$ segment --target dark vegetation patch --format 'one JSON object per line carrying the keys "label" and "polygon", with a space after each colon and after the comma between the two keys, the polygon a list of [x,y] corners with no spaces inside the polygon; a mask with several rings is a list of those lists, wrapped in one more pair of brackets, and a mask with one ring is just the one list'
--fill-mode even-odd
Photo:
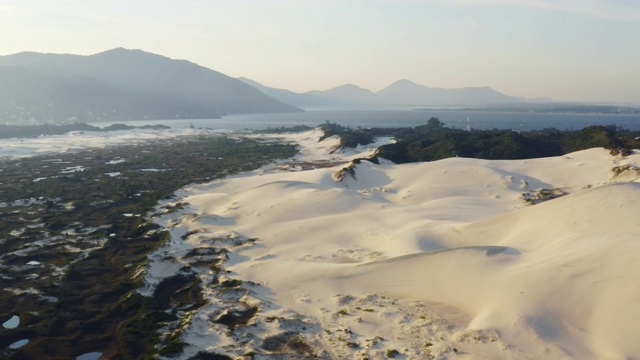
{"label": "dark vegetation patch", "polygon": [[385,356],[388,358],[395,358],[400,355],[400,352],[394,349],[390,349],[385,352]]}
{"label": "dark vegetation patch", "polygon": [[263,349],[269,352],[293,352],[299,354],[311,353],[312,351],[311,347],[306,343],[299,333],[295,332],[285,332],[265,338],[262,344],[262,349]]}
{"label": "dark vegetation patch", "polygon": [[219,323],[228,326],[232,330],[239,326],[243,326],[247,324],[257,313],[259,309],[256,307],[248,307],[245,309],[237,309],[229,310],[225,312],[213,320],[214,323]]}
{"label": "dark vegetation patch", "polygon": [[356,179],[356,163],[353,162],[348,165],[337,171],[334,175],[335,180],[338,181],[343,181],[347,179],[349,177],[353,179]]}
{"label": "dark vegetation patch", "polygon": [[222,288],[233,288],[238,287],[242,285],[242,281],[237,279],[227,279],[229,280],[225,280],[218,285]]}
{"label": "dark vegetation patch", "polygon": [[621,176],[622,174],[631,173],[636,176],[640,176],[640,168],[630,164],[624,164],[626,165],[622,165],[614,167],[611,170],[612,173],[614,178]]}
{"label": "dark vegetation patch", "polygon": [[555,156],[596,147],[603,147],[610,150],[612,154],[629,155],[632,149],[640,148],[640,140],[636,139],[640,134],[613,126],[592,126],[576,131],[563,131],[552,128],[522,132],[510,130],[465,130],[445,127],[437,118],[431,118],[427,124],[413,128],[397,129],[392,131],[397,143],[384,145],[379,148],[376,156],[390,160],[396,163],[431,161],[452,157],[460,157],[490,159],[523,159]]}
{"label": "dark vegetation patch", "polygon": [[233,360],[232,358],[226,355],[216,354],[217,353],[203,352],[199,352],[194,356],[188,359],[191,360]]}
{"label": "dark vegetation patch", "polygon": [[360,145],[366,145],[372,143],[374,140],[372,133],[366,129],[359,128],[355,129],[326,121],[318,127],[323,131],[324,135],[318,140],[321,141],[333,136],[339,136],[340,140],[339,147],[349,147],[354,148]]}
{"label": "dark vegetation patch", "polygon": [[197,247],[199,248],[194,248],[188,251],[183,257],[184,258],[191,258],[203,256],[216,256],[227,253],[229,251],[225,249],[216,248],[212,247]]}
{"label": "dark vegetation patch", "polygon": [[633,149],[640,148],[640,131],[630,131],[613,125],[607,126],[591,126],[575,131],[568,130],[564,131],[552,128],[522,132],[511,130],[466,130],[446,127],[436,118],[430,118],[426,124],[412,128],[361,128],[353,129],[334,123],[326,122],[319,126],[325,132],[320,141],[335,135],[341,138],[340,147],[354,147],[371,143],[376,136],[392,136],[396,143],[381,146],[376,155],[371,160],[377,161],[377,157],[388,159],[396,163],[431,161],[452,157],[462,157],[488,159],[520,159],[558,156],[568,153],[596,147],[603,147],[609,150],[612,155],[629,156]]}
{"label": "dark vegetation patch", "polygon": [[194,272],[183,272],[176,275],[168,277],[162,280],[156,287],[153,294],[153,298],[158,308],[163,309],[178,308],[183,309],[186,305],[188,311],[191,308],[197,308],[204,305],[204,299],[201,293],[200,280]]}
{"label": "dark vegetation patch", "polygon": [[[141,145],[90,150],[68,154],[41,156],[0,162],[0,278],[3,285],[0,291],[0,319],[19,314],[21,322],[16,329],[0,328],[0,358],[29,359],[59,358],[72,359],[83,353],[101,351],[107,359],[136,359],[179,353],[183,345],[178,335],[161,342],[157,331],[166,324],[178,321],[174,308],[193,309],[203,304],[199,280],[187,269],[163,282],[153,297],[144,297],[136,291],[143,285],[140,276],[136,276],[147,262],[147,255],[167,241],[170,234],[145,218],[156,206],[159,200],[170,198],[177,189],[188,184],[220,178],[232,173],[251,170],[277,158],[288,158],[295,154],[295,146],[223,137],[200,136],[152,142]],[[9,350],[3,345],[18,337],[27,338],[31,341],[19,350]],[[160,211],[172,212],[187,205],[178,203]],[[83,166],[84,171],[61,173],[65,168]],[[204,249],[192,256],[214,255]],[[42,264],[28,267],[27,262],[36,260]],[[104,174],[120,171],[121,176],[111,177]],[[141,171],[146,169],[163,169],[167,171]],[[108,163],[116,159],[126,160],[118,163]]]}
{"label": "dark vegetation patch", "polygon": [[181,237],[182,240],[186,240],[187,239],[192,235],[193,235],[197,234],[201,232],[201,230],[195,229],[197,230],[193,230],[189,231],[183,235]]}
{"label": "dark vegetation patch", "polygon": [[558,188],[553,189],[542,189],[532,190],[522,193],[521,197],[526,203],[533,204],[537,204],[542,202],[560,197],[566,195],[566,192]]}

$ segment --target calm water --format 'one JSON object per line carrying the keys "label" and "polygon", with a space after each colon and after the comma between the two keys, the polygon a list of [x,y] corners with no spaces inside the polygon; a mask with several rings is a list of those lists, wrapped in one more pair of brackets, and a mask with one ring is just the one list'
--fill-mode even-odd
{"label": "calm water", "polygon": [[[272,127],[290,126],[299,125],[316,126],[326,121],[333,122],[354,128],[359,127],[412,127],[425,124],[429,118],[436,117],[448,127],[467,128],[467,111],[456,110],[311,110],[303,113],[291,113],[234,115],[226,116],[220,119],[167,120],[137,121],[125,122],[125,123],[138,126],[145,125],[161,124],[176,128],[185,128],[189,126],[236,130],[247,129],[257,130]],[[501,112],[476,112],[470,111],[469,115],[471,122],[471,127],[475,129],[500,129],[529,130],[553,127],[563,130],[577,130],[592,125],[615,125],[632,130],[640,130],[640,115],[578,114],[548,114]],[[102,127],[112,124],[112,122],[94,123],[94,125]]]}

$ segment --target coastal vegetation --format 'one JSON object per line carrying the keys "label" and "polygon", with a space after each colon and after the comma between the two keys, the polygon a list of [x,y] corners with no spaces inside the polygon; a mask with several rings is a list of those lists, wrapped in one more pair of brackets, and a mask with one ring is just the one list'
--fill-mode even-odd
{"label": "coastal vegetation", "polygon": [[371,143],[374,141],[373,132],[367,129],[360,128],[354,129],[342,126],[336,123],[332,123],[327,121],[319,126],[319,127],[325,134],[318,140],[321,141],[332,136],[338,136],[340,139],[340,147],[349,147],[353,148],[359,145],[366,145]]}
{"label": "coastal vegetation", "polygon": [[[613,154],[628,154],[631,149],[640,148],[640,140],[636,139],[639,134],[613,126],[591,126],[575,131],[563,131],[552,128],[522,132],[511,130],[465,130],[445,127],[443,123],[436,118],[432,118],[424,125],[412,128],[396,129],[391,131],[397,142],[381,146],[378,150],[376,157],[388,159],[396,163],[431,161],[452,157],[462,157],[486,159],[520,159],[558,156],[568,153],[596,147],[603,147],[610,150]],[[380,132],[380,129],[372,129],[371,133]]]}
{"label": "coastal vegetation", "polygon": [[[0,323],[17,315],[20,325],[13,328],[0,327],[0,357],[10,359],[75,358],[84,353],[99,352],[110,358],[143,358],[161,354],[170,355],[179,352],[182,346],[178,337],[160,338],[157,330],[176,319],[174,308],[194,309],[203,305],[201,285],[188,268],[159,285],[153,296],[144,296],[137,291],[143,284],[141,275],[147,263],[147,256],[169,239],[169,232],[152,222],[155,215],[176,210],[187,205],[180,203],[158,207],[158,201],[171,198],[176,190],[191,183],[212,180],[233,173],[254,169],[275,159],[292,157],[296,151],[294,145],[227,137],[195,136],[152,142],[134,146],[112,147],[69,153],[0,161],[0,276],[3,286],[0,296]],[[8,346],[24,339],[29,341],[14,349]]]}

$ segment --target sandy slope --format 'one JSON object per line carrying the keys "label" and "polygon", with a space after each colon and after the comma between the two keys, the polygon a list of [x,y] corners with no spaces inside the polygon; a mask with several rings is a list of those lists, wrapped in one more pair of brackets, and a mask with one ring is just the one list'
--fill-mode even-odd
{"label": "sandy slope", "polygon": [[[336,182],[335,175],[345,164],[305,171],[282,163],[251,173],[184,189],[178,194],[191,205],[181,213],[168,215],[157,221],[172,228],[173,243],[155,256],[148,278],[150,285],[183,265],[179,260],[159,260],[212,243],[212,239],[231,239],[229,258],[225,264],[229,277],[255,283],[241,301],[260,305],[260,312],[252,321],[253,329],[231,332],[209,320],[227,306],[215,298],[221,294],[210,293],[211,305],[194,314],[184,339],[191,344],[184,357],[203,349],[239,356],[252,350],[257,359],[275,357],[264,339],[294,331],[302,337],[316,356],[340,359],[384,358],[389,351],[397,350],[396,358],[420,359],[425,358],[534,358],[613,359],[640,358],[640,309],[640,266],[635,256],[640,252],[640,226],[636,216],[640,210],[640,185],[634,182],[640,175],[632,168],[614,177],[611,168],[627,164],[640,165],[640,154],[624,158],[610,156],[605,149],[590,149],[562,157],[517,161],[491,161],[457,158],[434,162],[402,165],[361,163],[355,166],[355,175]],[[288,136],[301,145],[302,153],[293,163],[317,161],[327,165],[370,153],[371,149],[361,149],[361,153],[331,153],[336,139],[318,143],[317,131]],[[523,192],[531,195],[540,189],[560,189],[569,195],[529,206],[522,199]],[[180,236],[196,229],[200,232],[180,241]],[[202,278],[212,275],[202,270]]]}

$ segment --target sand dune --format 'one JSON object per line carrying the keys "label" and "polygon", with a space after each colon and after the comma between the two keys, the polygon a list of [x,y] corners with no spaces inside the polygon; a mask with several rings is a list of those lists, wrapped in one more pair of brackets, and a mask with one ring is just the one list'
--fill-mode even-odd
{"label": "sand dune", "polygon": [[[172,228],[173,240],[156,258],[211,243],[211,239],[255,239],[231,243],[225,267],[229,277],[252,283],[243,299],[261,307],[250,329],[229,331],[205,319],[225,306],[210,293],[211,306],[199,310],[184,337],[189,344],[185,358],[203,349],[239,356],[252,349],[259,358],[275,354],[266,341],[294,330],[312,349],[315,356],[339,359],[385,358],[392,349],[396,358],[465,358],[469,359],[522,358],[620,359],[640,358],[640,311],[637,306],[640,301],[640,266],[635,256],[640,252],[640,224],[636,219],[640,209],[640,184],[636,183],[640,154],[615,158],[603,149],[592,149],[554,158],[511,161],[492,161],[457,158],[428,163],[396,165],[387,162],[377,165],[365,161],[353,166],[354,172],[337,182],[335,174],[346,165],[340,163],[372,152],[370,148],[346,153],[332,152],[337,140],[317,141],[317,131],[289,136],[303,148],[299,157],[290,161],[330,161],[341,165],[302,171],[277,164],[258,171],[183,189],[178,195],[191,205],[179,213],[167,215],[157,221]],[[150,283],[163,276],[160,270],[147,275]],[[297,328],[290,325],[293,320],[307,324]],[[307,356],[294,351],[285,358]],[[232,340],[247,335],[246,343]],[[187,232],[194,234],[180,241]],[[277,324],[266,320],[278,318]]]}

